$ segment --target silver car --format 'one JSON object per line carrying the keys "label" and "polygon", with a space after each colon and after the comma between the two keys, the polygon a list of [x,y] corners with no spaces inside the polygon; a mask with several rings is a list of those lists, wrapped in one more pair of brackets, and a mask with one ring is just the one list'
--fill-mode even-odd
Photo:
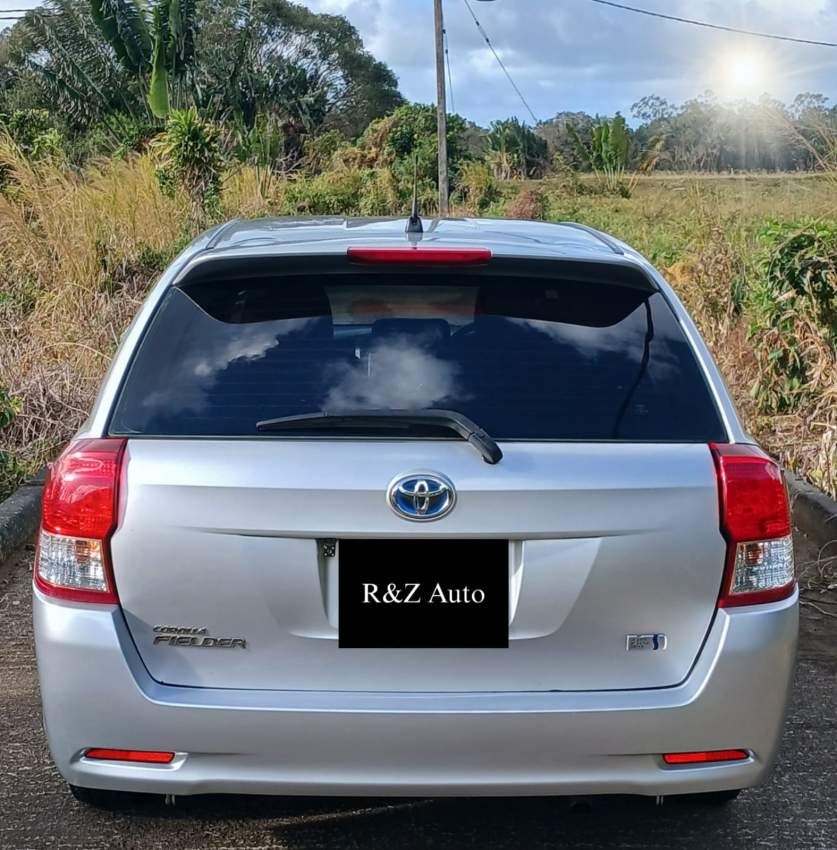
{"label": "silver car", "polygon": [[794,670],[798,617],[788,502],[781,470],[744,432],[706,347],[677,297],[651,264],[627,246],[585,226],[474,219],[432,221],[422,233],[400,221],[328,218],[230,222],[203,235],[174,262],[153,289],[122,342],[89,419],[52,468],[46,490],[34,581],[34,621],[45,725],[54,762],[78,798],[95,803],[119,801],[119,792],[314,795],[702,795],[722,801],[767,779],[776,756]]}

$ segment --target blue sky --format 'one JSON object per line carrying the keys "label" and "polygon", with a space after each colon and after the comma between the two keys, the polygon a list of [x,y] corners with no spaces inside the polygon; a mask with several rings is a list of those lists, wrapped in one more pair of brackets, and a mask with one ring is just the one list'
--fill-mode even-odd
{"label": "blue sky", "polygon": [[[656,93],[678,102],[711,90],[724,99],[756,98],[763,92],[788,101],[798,92],[816,91],[837,100],[837,49],[757,40],[636,15],[581,0],[470,0],[478,16],[539,119],[563,110],[629,114],[631,104],[647,93]],[[346,15],[359,30],[368,48],[397,72],[402,92],[411,100],[434,101],[432,0],[302,0],[312,10]],[[456,111],[481,124],[511,115],[531,120],[477,32],[463,0],[444,0]],[[837,0],[626,0],[630,5],[726,25],[837,42]]]}

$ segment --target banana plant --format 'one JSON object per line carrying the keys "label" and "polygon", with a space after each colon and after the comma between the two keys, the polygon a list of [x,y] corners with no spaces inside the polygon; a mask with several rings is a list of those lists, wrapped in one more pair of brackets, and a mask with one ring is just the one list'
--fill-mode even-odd
{"label": "banana plant", "polygon": [[658,162],[665,140],[662,136],[653,138],[647,149],[635,157],[635,167],[631,170],[633,140],[629,129],[623,116],[618,113],[612,120],[600,119],[593,129],[590,144],[585,144],[574,127],[570,126],[569,130],[577,147],[577,154],[581,162],[598,176],[607,192],[629,198],[637,183],[639,174],[650,172]]}
{"label": "banana plant", "polygon": [[171,91],[173,84],[187,75],[194,61],[196,5],[195,0],[156,0],[148,7],[140,0],[90,0],[92,18],[126,71],[148,81],[147,101],[152,114],[158,118],[165,118],[171,110]]}
{"label": "banana plant", "polygon": [[514,117],[506,120],[493,122],[486,137],[487,151],[486,158],[496,177],[502,179],[541,177],[545,170],[547,158],[547,143],[533,132],[527,125]]}

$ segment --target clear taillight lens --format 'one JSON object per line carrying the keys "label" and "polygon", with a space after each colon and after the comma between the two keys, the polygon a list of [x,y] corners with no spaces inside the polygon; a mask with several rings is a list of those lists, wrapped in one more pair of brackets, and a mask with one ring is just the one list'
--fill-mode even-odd
{"label": "clear taillight lens", "polygon": [[740,594],[750,594],[776,588],[785,588],[794,581],[794,567],[792,537],[788,536],[780,539],[756,542],[740,543],[736,545],[731,584],[729,588],[729,594],[740,598]]}
{"label": "clear taillight lens", "polygon": [[728,563],[718,605],[724,607],[757,604],[785,598],[792,594],[795,586],[790,511],[781,468],[757,447],[739,444],[721,445],[711,445],[718,477],[721,529],[728,542]]}
{"label": "clear taillight lens", "polygon": [[108,591],[108,578],[102,541],[58,536],[42,530],[39,537],[38,578],[54,587],[74,588],[103,593]]}
{"label": "clear taillight lens", "polygon": [[109,539],[117,524],[118,512],[118,495],[125,440],[103,439],[79,440],[68,447],[52,467],[44,490],[42,520],[35,569],[35,585],[45,594],[81,602],[114,603],[118,601],[109,562]]}

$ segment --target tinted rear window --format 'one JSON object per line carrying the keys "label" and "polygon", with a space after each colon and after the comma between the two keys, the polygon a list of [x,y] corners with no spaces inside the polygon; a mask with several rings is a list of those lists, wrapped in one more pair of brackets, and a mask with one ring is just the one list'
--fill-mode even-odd
{"label": "tinted rear window", "polygon": [[115,435],[174,436],[258,436],[257,421],[324,410],[449,408],[465,414],[498,439],[661,441],[701,442],[726,439],[724,430],[697,362],[669,306],[658,292],[586,281],[444,275],[422,276],[355,273],[331,276],[299,276],[206,282],[170,290],[164,297],[136,353],[112,417],[110,432]]}

